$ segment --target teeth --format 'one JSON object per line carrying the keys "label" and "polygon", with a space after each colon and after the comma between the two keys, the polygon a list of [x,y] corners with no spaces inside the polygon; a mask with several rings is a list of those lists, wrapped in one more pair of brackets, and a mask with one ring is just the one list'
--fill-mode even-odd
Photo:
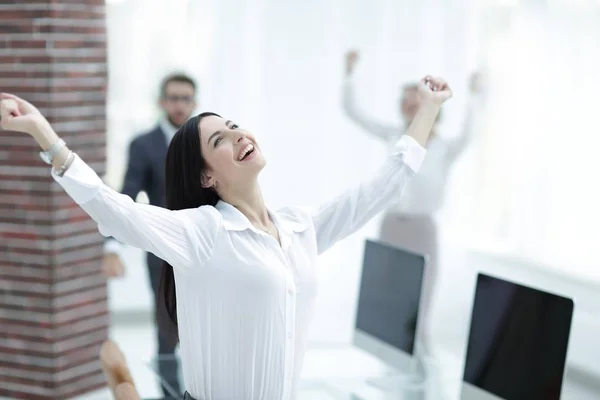
{"label": "teeth", "polygon": [[254,147],[252,144],[248,144],[243,150],[240,154],[238,161],[241,161],[246,155],[246,154],[254,149]]}

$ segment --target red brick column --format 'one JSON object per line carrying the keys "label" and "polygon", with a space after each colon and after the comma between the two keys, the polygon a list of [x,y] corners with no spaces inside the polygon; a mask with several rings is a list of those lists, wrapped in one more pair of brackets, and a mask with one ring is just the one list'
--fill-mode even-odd
{"label": "red brick column", "polygon": [[[50,177],[50,168],[39,159],[37,146],[32,138],[22,134],[2,133],[0,137],[0,397],[23,399],[67,399],[106,385],[98,358],[100,344],[107,338],[108,319],[106,282],[101,272],[102,240],[95,225]],[[37,105],[69,145],[101,175],[105,172],[105,92],[107,75],[105,13],[104,0],[36,0],[10,1],[0,0],[0,90],[17,94]]]}

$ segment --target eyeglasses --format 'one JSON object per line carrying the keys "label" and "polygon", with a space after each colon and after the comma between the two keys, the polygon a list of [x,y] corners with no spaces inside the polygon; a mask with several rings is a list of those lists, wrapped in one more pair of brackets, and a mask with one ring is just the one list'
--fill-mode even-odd
{"label": "eyeglasses", "polygon": [[162,98],[168,102],[172,103],[176,103],[180,101],[186,104],[191,104],[194,100],[195,99],[191,96],[183,96],[171,95],[167,95]]}

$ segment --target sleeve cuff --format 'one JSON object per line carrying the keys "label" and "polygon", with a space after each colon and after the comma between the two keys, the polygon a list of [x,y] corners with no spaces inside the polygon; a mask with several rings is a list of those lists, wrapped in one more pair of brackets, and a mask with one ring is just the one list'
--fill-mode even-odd
{"label": "sleeve cuff", "polygon": [[71,198],[78,204],[83,204],[94,198],[102,186],[103,182],[93,169],[86,164],[76,153],[74,160],[62,177],[57,175],[53,167],[52,170],[52,176],[56,182],[60,184]]}
{"label": "sleeve cuff", "polygon": [[407,135],[403,135],[398,141],[395,146],[395,154],[401,156],[403,161],[412,171],[416,173],[419,171],[427,153],[426,149],[421,146],[418,142],[411,137]]}
{"label": "sleeve cuff", "polygon": [[115,239],[111,238],[112,239],[107,239],[104,244],[103,251],[104,249],[104,254],[108,254],[112,253],[116,254],[120,254],[122,247],[121,243]]}
{"label": "sleeve cuff", "polygon": [[343,87],[345,91],[352,91],[354,88],[355,84],[355,80],[354,76],[345,76],[343,80]]}

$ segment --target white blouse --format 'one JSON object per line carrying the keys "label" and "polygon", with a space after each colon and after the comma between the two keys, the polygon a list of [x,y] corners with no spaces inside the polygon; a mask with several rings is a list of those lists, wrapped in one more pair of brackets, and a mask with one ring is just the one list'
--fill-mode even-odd
{"label": "white blouse", "polygon": [[222,201],[215,207],[210,206],[174,211],[138,203],[106,186],[91,168],[77,157],[62,178],[53,173],[54,178],[66,191],[97,223],[101,234],[153,253],[173,266],[175,275],[181,358],[185,389],[197,400],[289,400],[295,397],[307,341],[308,326],[311,320],[317,291],[315,267],[318,255],[357,230],[399,196],[408,181],[419,169],[426,151],[410,136],[403,136],[397,143],[396,150],[373,177],[313,211],[295,207],[275,211],[269,210],[270,217],[279,231],[281,245],[271,236],[255,228],[243,214],[232,206]]}

